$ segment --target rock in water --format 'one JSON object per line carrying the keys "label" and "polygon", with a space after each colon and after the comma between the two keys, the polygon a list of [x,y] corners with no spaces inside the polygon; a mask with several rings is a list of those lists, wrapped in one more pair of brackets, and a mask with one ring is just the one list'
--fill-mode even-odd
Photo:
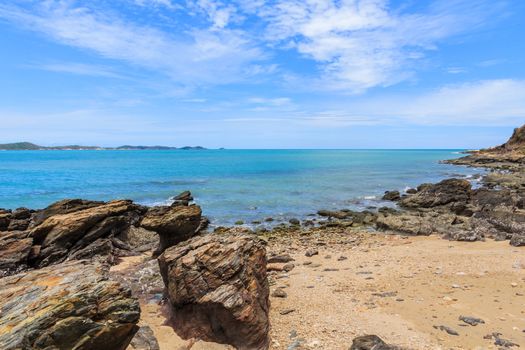
{"label": "rock in water", "polygon": [[429,208],[451,204],[459,205],[461,204],[466,205],[471,195],[471,184],[467,180],[457,179],[447,179],[435,184],[426,186],[417,193],[400,200],[400,206],[408,208]]}
{"label": "rock in water", "polygon": [[263,242],[249,235],[242,234],[211,234],[193,238],[176,246],[167,249],[158,259],[161,272],[173,310],[173,323],[178,334],[185,339],[195,338],[232,345],[239,349],[267,349],[269,344],[268,334],[269,328],[269,287],[266,268],[266,250]]}
{"label": "rock in water", "polygon": [[382,199],[385,200],[393,201],[397,201],[401,199],[401,195],[399,191],[386,191],[383,196]]}
{"label": "rock in water", "polygon": [[157,232],[160,238],[159,247],[156,253],[157,256],[166,249],[192,237],[197,234],[201,226],[201,222],[202,212],[200,207],[195,204],[190,206],[155,207],[150,209],[141,222],[141,226],[146,229]]}
{"label": "rock in water", "polygon": [[138,329],[136,325],[140,316],[139,302],[131,296],[130,291],[124,288],[118,283],[108,279],[106,270],[99,265],[90,264],[84,261],[72,261],[55,266],[27,272],[0,279],[0,348],[4,350],[25,349],[79,349],[116,350],[125,349]]}
{"label": "rock in water", "polygon": [[352,345],[349,350],[402,350],[402,348],[396,346],[392,346],[385,343],[382,339],[375,335],[364,335],[366,336],[361,336],[354,339]]}

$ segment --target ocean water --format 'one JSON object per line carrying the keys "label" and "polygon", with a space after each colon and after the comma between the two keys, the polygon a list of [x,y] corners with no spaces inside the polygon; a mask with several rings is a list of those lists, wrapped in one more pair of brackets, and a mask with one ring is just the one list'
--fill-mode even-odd
{"label": "ocean water", "polygon": [[442,164],[438,161],[462,156],[457,150],[213,150],[191,151],[0,151],[0,208],[15,208],[19,207],[42,208],[58,200],[66,198],[80,198],[98,200],[126,198],[148,205],[169,203],[169,198],[184,190],[191,190],[204,212],[216,225],[230,224],[238,220],[249,222],[272,216],[278,221],[296,217],[301,218],[320,209],[363,209],[371,206],[392,205],[379,200],[385,190],[404,190],[424,182],[435,182],[448,177],[457,176],[470,178],[481,170]]}

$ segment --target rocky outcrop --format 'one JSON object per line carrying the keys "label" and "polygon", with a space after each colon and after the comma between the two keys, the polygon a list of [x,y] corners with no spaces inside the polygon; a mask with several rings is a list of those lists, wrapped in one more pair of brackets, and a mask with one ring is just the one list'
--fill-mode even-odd
{"label": "rocky outcrop", "polygon": [[401,195],[399,191],[386,191],[383,196],[382,199],[385,200],[393,201],[397,201],[401,199]]}
{"label": "rocky outcrop", "polygon": [[196,235],[202,227],[202,212],[200,207],[196,205],[177,205],[169,207],[154,207],[149,210],[141,222],[141,227],[156,232],[160,238],[159,246],[155,254],[158,255],[166,249],[192,237]]}
{"label": "rocky outcrop", "polygon": [[470,198],[471,192],[471,184],[467,180],[457,179],[446,179],[436,184],[424,187],[416,193],[400,200],[399,205],[406,208],[433,208],[450,204],[454,205],[456,207],[453,211],[460,211],[461,208],[465,207]]}
{"label": "rocky outcrop", "polygon": [[82,261],[73,261],[0,279],[0,348],[5,350],[18,349],[87,349],[114,350],[125,349],[138,329],[137,324],[140,314],[139,304],[130,294],[129,290],[108,279],[106,270],[100,266]]}
{"label": "rocky outcrop", "polygon": [[266,274],[266,250],[263,242],[247,234],[209,234],[193,238],[176,246],[167,249],[158,259],[161,273],[166,286],[167,294],[173,310],[173,325],[178,334],[185,339],[195,338],[232,345],[239,349],[268,349],[269,313],[269,287]]}
{"label": "rocky outcrop", "polygon": [[0,235],[0,277],[19,272],[27,268],[29,263],[28,258],[32,248],[33,242],[32,238],[28,238],[26,233],[22,232],[7,232]]}
{"label": "rocky outcrop", "polygon": [[130,225],[138,223],[144,210],[130,201],[121,200],[101,204],[89,202],[87,207],[82,203],[79,210],[71,211],[69,209],[64,212],[60,210],[55,211],[56,204],[40,213],[34,223],[35,227],[30,232],[33,242],[35,254],[30,257],[33,266],[41,267],[60,262],[67,259],[86,258],[111,252],[114,248],[118,248],[119,244],[113,237],[128,229]]}

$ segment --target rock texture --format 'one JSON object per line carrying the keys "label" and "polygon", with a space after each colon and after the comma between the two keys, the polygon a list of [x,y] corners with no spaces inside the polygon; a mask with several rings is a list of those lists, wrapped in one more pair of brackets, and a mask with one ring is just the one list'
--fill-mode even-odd
{"label": "rock texture", "polygon": [[361,336],[354,339],[352,345],[349,350],[402,350],[402,348],[386,344],[382,339],[375,335],[364,335],[366,336]]}
{"label": "rock texture", "polygon": [[108,253],[115,247],[121,245],[111,238],[125,230],[131,225],[137,223],[140,219],[143,209],[129,201],[121,200],[95,205],[89,202],[87,208],[81,204],[80,209],[72,212],[67,208],[65,212],[51,208],[44,210],[35,221],[35,227],[30,231],[30,235],[33,239],[33,245],[37,247],[35,255],[31,257],[34,266],[41,267],[63,261],[68,258],[87,258],[100,253]]}
{"label": "rock texture", "polygon": [[193,238],[176,246],[167,249],[158,259],[161,272],[173,311],[173,324],[178,334],[185,339],[196,338],[232,345],[239,349],[268,349],[269,313],[269,287],[266,274],[266,252],[264,243],[250,235],[242,234],[210,234]]}
{"label": "rock texture", "polygon": [[108,279],[106,272],[101,266],[81,261],[73,261],[0,279],[0,348],[5,350],[18,349],[87,349],[114,350],[125,349],[138,329],[137,324],[140,314],[139,304],[130,294],[129,290]]}
{"label": "rock texture", "polygon": [[202,227],[202,212],[200,207],[196,205],[178,205],[169,207],[155,207],[150,209],[142,220],[141,225],[145,229],[157,232],[160,238],[159,247],[156,253],[158,255],[166,249],[192,237],[196,235]]}

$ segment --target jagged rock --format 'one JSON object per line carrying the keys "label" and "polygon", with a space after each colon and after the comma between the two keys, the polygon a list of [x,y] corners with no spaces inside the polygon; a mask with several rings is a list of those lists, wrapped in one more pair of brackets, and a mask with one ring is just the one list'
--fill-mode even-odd
{"label": "jagged rock", "polygon": [[161,273],[173,311],[173,323],[178,335],[186,339],[195,338],[232,345],[239,349],[267,349],[269,344],[268,334],[269,328],[269,287],[266,274],[266,252],[264,243],[251,235],[243,234],[209,234],[193,238],[176,246],[167,249],[158,259]]}
{"label": "jagged rock", "polygon": [[[38,255],[33,258],[35,266],[40,267],[61,262],[69,257],[73,257],[98,239],[111,237],[119,234],[139,221],[143,209],[129,201],[121,200],[96,205],[92,202],[78,201],[73,202],[83,209],[73,211],[69,206],[64,204],[69,202],[63,201],[53,205],[51,209],[44,210],[47,214],[40,213],[36,220],[45,218],[43,222],[31,230],[30,234],[33,239],[33,244],[40,247]],[[62,212],[66,210],[66,213],[48,216],[52,213]]]}
{"label": "jagged rock", "polygon": [[349,350],[402,350],[402,348],[386,344],[382,339],[375,335],[364,335],[366,336],[361,336],[354,339],[352,345]]}
{"label": "jagged rock", "polygon": [[385,200],[393,201],[397,201],[401,199],[401,195],[399,191],[386,191],[383,196],[382,199]]}
{"label": "jagged rock", "polygon": [[27,268],[28,264],[28,259],[31,249],[33,240],[31,238],[27,238],[27,234],[20,232],[10,232],[7,234],[0,236],[0,277],[10,274],[15,273]]}
{"label": "jagged rock", "polygon": [[154,334],[152,329],[148,326],[141,326],[139,330],[135,335],[132,340],[128,349],[126,350],[160,350],[158,342]]}
{"label": "jagged rock", "polygon": [[31,225],[32,228],[39,225],[52,216],[66,214],[91,208],[106,204],[104,202],[96,201],[91,201],[79,199],[66,199],[54,203],[46,208],[33,214]]}
{"label": "jagged rock", "polygon": [[418,189],[418,193],[401,199],[399,203],[402,207],[409,208],[431,208],[446,205],[452,203],[466,205],[470,197],[471,191],[471,185],[468,181],[460,179],[447,179],[436,184]]}
{"label": "jagged rock", "polygon": [[0,231],[7,231],[8,228],[10,223],[11,218],[11,214],[9,211],[1,210],[0,211]]}
{"label": "jagged rock", "polygon": [[160,238],[159,247],[157,250],[156,255],[160,254],[166,249],[192,237],[196,235],[201,228],[201,222],[202,212],[200,207],[195,204],[190,206],[158,207],[151,208],[144,217],[140,225],[145,229],[157,232]]}
{"label": "jagged rock", "polygon": [[75,349],[124,350],[127,346],[138,328],[136,324],[140,316],[140,309],[137,300],[131,297],[129,290],[108,279],[107,272],[99,265],[95,265],[82,261],[75,261],[2,278],[0,282],[0,348],[5,350],[26,349]]}

